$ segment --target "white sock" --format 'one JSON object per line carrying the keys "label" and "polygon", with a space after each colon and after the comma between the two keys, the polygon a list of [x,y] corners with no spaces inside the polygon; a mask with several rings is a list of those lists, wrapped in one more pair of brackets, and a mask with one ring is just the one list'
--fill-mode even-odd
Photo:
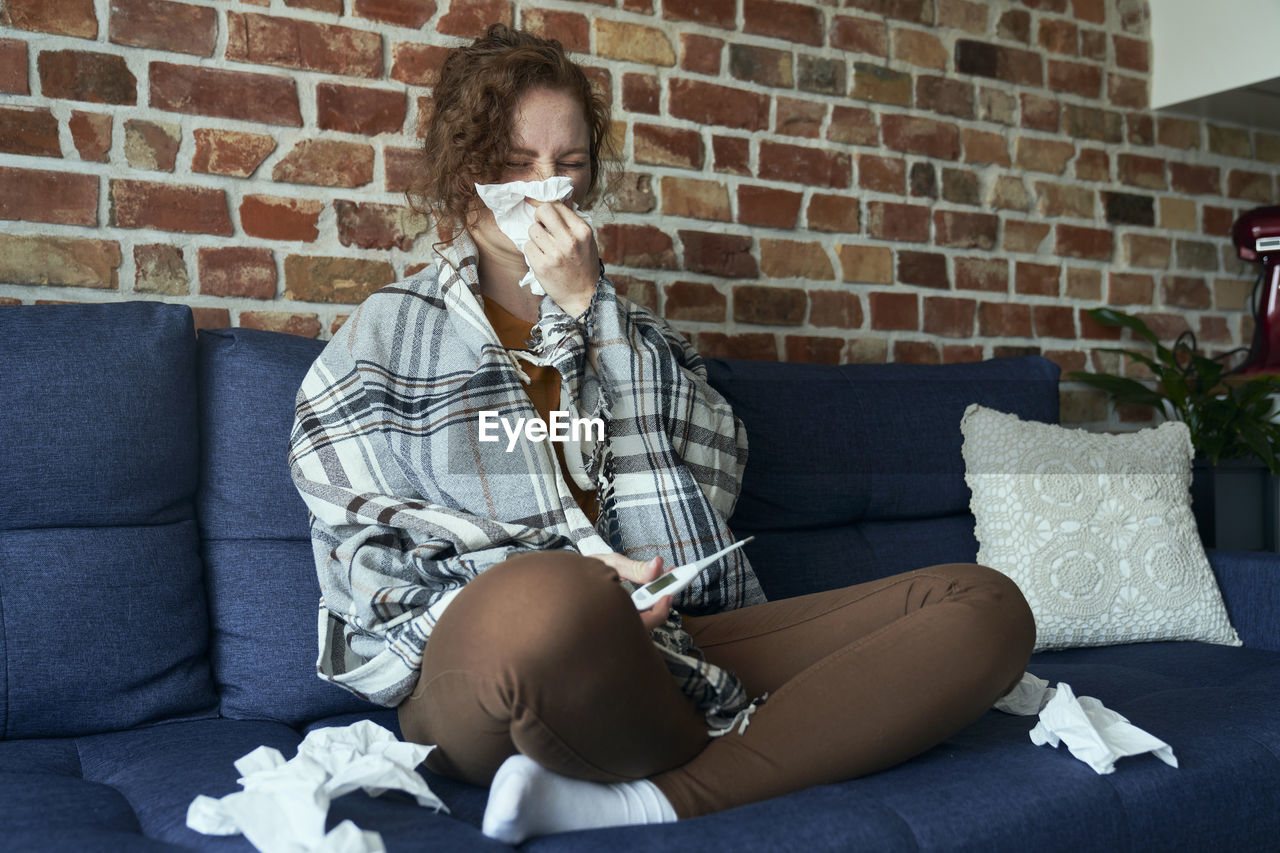
{"label": "white sock", "polygon": [[482,825],[484,835],[511,844],[518,844],[531,837],[565,831],[627,825],[673,822],[678,818],[669,801],[656,785],[645,779],[625,783],[607,784],[585,781],[563,776],[546,769],[521,753],[507,759],[498,770],[492,782]]}

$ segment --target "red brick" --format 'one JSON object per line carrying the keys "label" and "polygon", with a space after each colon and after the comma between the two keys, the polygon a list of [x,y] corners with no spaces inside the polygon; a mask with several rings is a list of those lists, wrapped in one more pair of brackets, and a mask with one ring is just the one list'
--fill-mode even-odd
{"label": "red brick", "polygon": [[598,230],[601,257],[606,264],[613,265],[668,269],[676,269],[678,265],[671,237],[664,231],[652,225],[634,225],[604,224]]}
{"label": "red brick", "polygon": [[1043,305],[1036,305],[1031,308],[1035,337],[1050,338],[1075,339],[1077,337],[1072,308],[1065,306]]}
{"label": "red brick", "polygon": [[893,59],[919,67],[945,71],[949,55],[941,40],[936,35],[918,30],[895,28],[892,37]]}
{"label": "red brick", "polygon": [[881,117],[885,145],[894,150],[917,154],[938,159],[957,160],[960,154],[960,135],[957,125],[927,118],[892,114]]}
{"label": "red brick", "polygon": [[18,39],[0,39],[0,92],[9,94],[24,95],[30,94],[28,67],[28,51],[26,42]]}
{"label": "red brick", "polygon": [[775,132],[781,134],[815,139],[819,137],[821,127],[826,116],[827,104],[779,96],[776,100]]}
{"label": "red brick", "polygon": [[396,276],[389,262],[341,257],[317,257],[290,255],[284,261],[285,281],[284,299],[306,302],[358,304],[376,290],[394,281]]}
{"label": "red brick", "polygon": [[[342,13],[343,0],[283,0],[286,7],[307,9],[337,15]],[[253,5],[265,6],[270,4],[270,0],[245,0]]]}
{"label": "red brick", "polygon": [[1012,9],[1003,13],[997,23],[997,35],[1002,38],[1021,42],[1025,44],[1030,44],[1031,18],[1029,11],[1021,9]]}
{"label": "red brick", "polygon": [[318,238],[317,224],[324,205],[322,201],[296,199],[259,195],[246,195],[242,201],[239,210],[241,224],[246,235],[266,239],[311,242]]}
{"label": "red brick", "polygon": [[62,157],[58,122],[49,109],[43,108],[0,107],[0,152],[33,156]]}
{"label": "red brick", "polygon": [[832,141],[856,145],[877,146],[879,141],[879,132],[874,113],[867,109],[835,105],[832,111],[832,117],[827,136]]}
{"label": "red brick", "polygon": [[649,280],[639,279],[623,274],[617,274],[610,277],[619,296],[646,307],[654,314],[658,314],[657,293],[656,283]]}
{"label": "red brick", "polygon": [[822,337],[802,335],[786,335],[784,339],[785,361],[790,362],[813,363],[837,365],[841,362],[841,355],[846,342],[841,338]]}
{"label": "red brick", "polygon": [[1122,331],[1120,327],[1105,326],[1097,322],[1087,313],[1087,309],[1082,308],[1078,310],[1077,318],[1079,322],[1080,338],[1085,339],[1116,341],[1120,340]]}
{"label": "red brick", "polygon": [[1060,122],[1060,103],[1054,98],[1031,93],[1024,93],[1020,96],[1021,112],[1021,127],[1055,133],[1059,130]]}
{"label": "red brick", "polygon": [[941,348],[942,352],[942,363],[949,364],[966,362],[976,362],[984,360],[985,356],[983,346],[979,344],[943,344]]}
{"label": "red brick", "polygon": [[859,154],[857,159],[859,187],[880,192],[904,195],[906,188],[906,161],[902,158],[892,158],[869,154]]}
{"label": "red brick", "polygon": [[681,33],[680,38],[682,49],[681,69],[688,71],[712,75],[720,74],[721,56],[725,43],[723,39],[688,33]]}
{"label": "red brick", "polygon": [[759,160],[759,174],[761,178],[835,188],[845,188],[849,186],[852,166],[850,156],[845,153],[767,141],[760,143]]}
{"label": "red brick", "polygon": [[856,233],[860,230],[860,213],[857,199],[844,195],[814,193],[811,197],[806,213],[806,223],[809,230],[827,232]]}
{"label": "red brick", "polygon": [[963,127],[961,136],[965,162],[1006,166],[1011,165],[1007,141],[1003,134],[977,130]]}
{"label": "red brick", "polygon": [[622,100],[623,108],[628,111],[656,115],[660,110],[660,98],[661,94],[660,83],[655,75],[630,72],[623,75]]}
{"label": "red brick", "polygon": [[1115,49],[1115,60],[1118,67],[1140,72],[1149,72],[1149,47],[1147,41],[1131,38],[1123,35],[1115,34],[1112,38]]}
{"label": "red brick", "polygon": [[433,87],[439,82],[440,72],[444,59],[450,52],[448,48],[437,45],[421,44],[414,42],[398,42],[392,46],[392,67],[390,73],[391,79],[417,86]]}
{"label": "red brick", "polygon": [[274,165],[271,179],[281,182],[352,188],[368,184],[373,180],[374,151],[369,145],[325,139],[303,139],[283,158]]}
{"label": "red brick", "polygon": [[845,95],[847,74],[845,60],[815,56],[808,54],[801,54],[798,59],[798,86],[801,90],[820,94],[840,96]]}
{"label": "red brick", "polygon": [[0,25],[23,30],[44,32],[88,39],[96,39],[98,27],[94,0],[7,0],[4,9],[0,10]]}
{"label": "red brick", "polygon": [[893,251],[885,246],[840,245],[838,251],[842,272],[842,280],[846,282],[878,284],[891,284],[894,279]]}
{"label": "red brick", "polygon": [[837,15],[834,19],[834,25],[831,32],[831,44],[835,47],[856,53],[888,58],[888,48],[887,27],[883,21]]}
{"label": "red brick", "polygon": [[1169,162],[1169,169],[1172,189],[1177,192],[1191,194],[1219,195],[1221,191],[1221,176],[1219,167],[1194,165],[1176,162]]}
{"label": "red brick", "polygon": [[756,278],[760,273],[755,257],[751,254],[752,238],[746,235],[740,235],[681,230],[678,233],[684,247],[684,267],[691,271],[731,278]]}
{"label": "red brick", "polygon": [[268,311],[241,311],[239,315],[239,327],[291,334],[306,338],[317,338],[322,330],[317,314],[311,313]]}
{"label": "red brick", "polygon": [[923,206],[889,202],[873,201],[868,203],[868,231],[873,238],[920,243],[927,242],[929,238],[929,208]]}
{"label": "red brick", "polygon": [[988,20],[988,9],[985,3],[966,0],[939,0],[937,7],[937,23],[943,27],[963,30],[972,34],[980,35],[986,33]]}
{"label": "red brick", "polygon": [[123,57],[109,54],[70,50],[42,51],[37,58],[42,94],[47,98],[124,105],[137,104],[137,82]]}
{"label": "red brick", "polygon": [[1056,266],[1019,261],[1015,263],[1014,276],[1014,291],[1020,294],[1057,297],[1059,293],[1059,284],[1061,276],[1061,268]]}
{"label": "red brick", "polygon": [[946,256],[938,253],[904,250],[899,250],[897,254],[897,282],[946,290],[950,284],[947,272]]}
{"label": "red brick", "polygon": [[824,39],[824,22],[822,10],[808,4],[784,2],[780,0],[743,0],[744,32],[782,40],[792,43],[800,43],[821,47]]}
{"label": "red brick", "polygon": [[134,292],[172,295],[187,295],[189,291],[189,279],[182,249],[164,244],[145,244],[134,247],[133,253],[135,269],[134,284]]}
{"label": "red brick", "polygon": [[[108,114],[101,114],[73,111],[68,122],[68,127],[72,135],[73,142],[81,159],[89,161],[108,162],[112,138],[112,116]],[[0,110],[0,119],[5,111]],[[56,133],[56,121],[53,127]]]}
{"label": "red brick", "polygon": [[382,37],[376,33],[330,24],[252,13],[227,12],[228,38],[226,52],[227,59],[356,77],[377,78],[382,76]]}
{"label": "red brick", "polygon": [[1019,136],[1016,141],[1014,162],[1017,168],[1054,174],[1063,174],[1068,163],[1075,153],[1075,145],[1066,141]]}
{"label": "red brick", "polygon": [[672,321],[687,321],[723,323],[727,315],[727,297],[711,284],[686,281],[678,281],[665,286],[664,317]]}
{"label": "red brick", "polygon": [[662,191],[662,212],[664,216],[678,216],[730,222],[732,217],[728,188],[721,182],[679,177],[664,176],[661,183]]}
{"label": "red brick", "polygon": [[860,298],[856,293],[845,290],[834,291],[830,290],[809,291],[810,312],[809,325],[817,327],[855,329],[861,327],[863,322],[863,312]]}
{"label": "red brick", "polygon": [[715,171],[747,176],[751,174],[750,161],[750,144],[748,139],[733,137],[714,136],[712,140],[713,160]]}
{"label": "red brick", "polygon": [[1008,83],[1038,87],[1043,85],[1043,66],[1040,55],[1036,52],[960,38],[956,43],[955,51],[956,69],[961,74],[971,74],[998,79]]}
{"label": "red brick", "polygon": [[1110,181],[1110,158],[1107,152],[1099,149],[1082,149],[1077,156],[1075,166],[1075,173],[1078,180],[1105,182]]}
{"label": "red brick", "polygon": [[[1086,219],[1094,219],[1096,204],[1096,193],[1090,189],[1071,184],[1065,184],[1042,181],[1037,181],[1034,186],[1038,198],[1037,211],[1041,216],[1053,218],[1060,217],[1070,217]],[[1111,208],[1108,208],[1108,222],[1116,222],[1121,220],[1111,218]],[[1108,197],[1112,199],[1121,197],[1111,193]]]}
{"label": "red brick", "polygon": [[373,203],[360,203],[337,199],[334,203],[340,243],[345,246],[354,246],[366,249],[389,249],[396,248],[402,251],[411,251],[418,236],[430,230],[430,222],[426,216],[417,213],[404,206]]}
{"label": "red brick", "polygon": [[1203,278],[1187,276],[1166,276],[1161,280],[1162,301],[1165,306],[1198,310],[1210,309],[1212,302],[1211,291]]}
{"label": "red brick", "polygon": [[795,278],[829,281],[835,278],[834,268],[821,243],[762,238],[760,242],[760,264],[763,274],[770,279]]}
{"label": "red brick", "polygon": [[194,172],[218,174],[244,178],[252,175],[262,163],[276,149],[276,141],[269,135],[214,129],[201,128],[194,131],[196,147],[191,167]]}
{"label": "red brick", "polygon": [[94,227],[98,224],[98,180],[97,176],[51,171],[0,167],[0,220],[19,220]]}
{"label": "red brick", "polygon": [[1202,217],[1203,227],[1203,233],[1210,236],[1225,237],[1230,235],[1235,218],[1235,214],[1231,209],[1210,205],[1204,205]]}
{"label": "red brick", "polygon": [[384,148],[385,180],[384,189],[389,192],[403,192],[409,189],[421,164],[423,153],[419,148],[403,148],[388,146]]}
{"label": "red brick", "polygon": [[1251,157],[1250,133],[1244,128],[1230,127],[1208,124],[1208,147],[1211,152],[1228,156],[1247,159]]}
{"label": "red brick", "polygon": [[1003,259],[987,258],[956,258],[955,263],[955,287],[959,290],[972,290],[1007,293],[1009,289],[1009,263]]}
{"label": "red brick", "polygon": [[1150,312],[1139,312],[1135,315],[1148,325],[1152,332],[1156,334],[1159,339],[1172,342],[1183,332],[1190,329],[1187,318],[1181,314]]}
{"label": "red brick", "polygon": [[792,64],[792,56],[790,52],[756,45],[731,44],[729,48],[729,72],[736,79],[771,87],[790,88],[794,86],[794,76]]}
{"label": "red brick", "polygon": [[272,252],[268,249],[240,247],[202,248],[198,251],[199,292],[206,295],[270,300],[276,298],[277,272]]}
{"label": "red brick", "polygon": [[112,43],[211,57],[214,52],[217,35],[217,13],[213,8],[159,0],[113,0],[110,10],[109,27],[109,39]]}
{"label": "red brick", "polygon": [[1124,254],[1128,264],[1134,267],[1163,269],[1169,266],[1172,248],[1171,242],[1168,238],[1139,234],[1127,234],[1123,236]]}
{"label": "red brick", "polygon": [[483,35],[488,26],[494,23],[513,24],[512,4],[506,0],[451,0],[448,13],[438,21],[437,30],[443,34],[473,38]]}
{"label": "red brick", "polygon": [[153,62],[150,66],[150,98],[152,107],[173,112],[202,115],[288,126],[301,127],[302,121],[294,80],[289,77]]}
{"label": "red brick", "polygon": [[1112,105],[1145,110],[1148,105],[1148,95],[1147,82],[1145,78],[1130,77],[1114,74],[1109,74],[1107,80],[1108,100]]}
{"label": "red brick", "polygon": [[803,289],[774,286],[742,285],[733,288],[734,320],[741,323],[769,325],[789,325],[794,326],[803,324],[807,306],[807,296]]}
{"label": "red brick", "polygon": [[407,109],[404,91],[349,86],[321,81],[317,86],[317,122],[321,129],[373,136],[384,133],[400,133],[404,126]]}
{"label": "red brick", "polygon": [[862,100],[907,107],[911,106],[913,97],[912,76],[908,73],[890,69],[879,64],[854,62],[854,83],[851,96],[857,99]]}
{"label": "red brick", "polygon": [[[611,184],[610,191],[611,200],[610,207],[616,212],[648,213],[654,211],[657,205],[657,199],[652,189],[652,175],[635,172],[625,172],[618,176],[616,180]],[[416,161],[408,165],[414,169],[419,168]],[[423,156],[417,152],[417,158]],[[389,159],[388,166],[392,165]]]}
{"label": "red brick", "polygon": [[737,190],[738,212],[738,221],[744,224],[775,228],[793,229],[796,225],[803,197],[802,193],[781,189],[748,185],[740,185]]}
{"label": "red brick", "polygon": [[893,346],[893,361],[897,363],[916,364],[941,364],[941,359],[938,344],[928,341],[896,340]]}
{"label": "red brick", "polygon": [[1255,201],[1265,204],[1274,201],[1271,177],[1270,174],[1233,169],[1227,175],[1227,197]]}
{"label": "red brick", "polygon": [[975,115],[975,99],[974,88],[971,82],[939,76],[923,75],[917,78],[915,94],[916,106],[921,109],[944,115],[972,119]]}
{"label": "red brick", "polygon": [[1109,275],[1107,304],[1112,305],[1151,305],[1154,299],[1154,278],[1149,275],[1111,271]]}
{"label": "red brick", "polygon": [[692,130],[637,123],[633,127],[634,155],[636,163],[701,170],[705,160],[705,152],[701,134]]}
{"label": "red brick", "polygon": [[1160,158],[1123,153],[1117,156],[1118,176],[1121,182],[1129,185],[1152,189],[1166,189],[1168,185],[1165,176],[1165,161]]}
{"label": "red brick", "polygon": [[27,236],[9,235],[0,230],[0,280],[10,284],[87,287],[101,289],[118,289],[118,268],[121,262],[119,244],[114,241],[46,236]]}
{"label": "red brick", "polygon": [[1079,55],[1079,34],[1078,27],[1074,22],[1065,20],[1044,18],[1039,22],[1038,42],[1041,47],[1052,53],[1071,55]]}
{"label": "red brick", "polygon": [[1057,224],[1055,228],[1055,255],[1100,260],[1110,260],[1114,250],[1114,238],[1111,231],[1063,224]]}
{"label": "red brick", "polygon": [[705,357],[733,358],[757,360],[777,360],[777,346],[774,334],[762,332],[729,335],[718,332],[704,332],[697,333],[697,351]]}
{"label": "red brick", "polygon": [[231,327],[230,313],[228,309],[222,308],[212,308],[192,306],[194,325],[195,329],[221,329]]}
{"label": "red brick", "polygon": [[172,172],[176,165],[176,158],[181,140],[181,129],[177,124],[146,121],[138,119],[130,119],[125,122],[125,135],[124,150],[128,164],[135,168],[157,171]]}
{"label": "red brick", "polygon": [[1200,145],[1200,123],[1190,119],[1179,118],[1171,116],[1160,116],[1157,120],[1157,137],[1160,144],[1183,149],[1198,149]]}
{"label": "red brick", "polygon": [[[373,19],[414,29],[418,29],[428,22],[435,13],[437,8],[434,0],[354,0],[353,12],[356,16]],[[337,13],[341,14],[341,1],[337,0]],[[579,49],[571,47],[565,42],[566,49]]]}
{"label": "red brick", "polygon": [[124,228],[147,228],[174,232],[211,234],[230,237],[233,233],[224,191],[216,189],[187,185],[177,185],[146,181],[115,179],[110,182],[111,211],[109,224]]}
{"label": "red brick", "polygon": [[1038,254],[1041,246],[1050,231],[1050,226],[1046,224],[1007,219],[1004,223],[1004,238],[1002,248],[1008,252],[1016,252],[1032,254]]}
{"label": "red brick", "polygon": [[918,329],[919,319],[918,299],[914,293],[888,292],[873,292],[868,295],[868,305],[870,317],[870,327],[875,330],[884,331],[914,331]]}
{"label": "red brick", "polygon": [[1050,59],[1046,62],[1048,66],[1048,85],[1050,89],[1061,91],[1087,98],[1099,98],[1102,88],[1102,68],[1093,64]]}
{"label": "red brick", "polygon": [[979,304],[977,310],[978,334],[987,337],[1031,337],[1031,315],[1030,306],[1010,303],[984,302]]}
{"label": "red brick", "polygon": [[977,303],[973,299],[938,296],[926,296],[923,301],[923,331],[937,336],[953,338],[967,338],[973,336]]}
{"label": "red brick", "polygon": [[767,129],[768,125],[770,99],[767,95],[699,81],[676,78],[669,82],[669,111],[673,117],[692,121],[702,124],[713,124],[737,129],[761,131]]}
{"label": "red brick", "polygon": [[935,235],[933,244],[947,247],[989,249],[995,248],[999,225],[999,218],[992,214],[950,211],[935,211],[934,216]]}
{"label": "red brick", "polygon": [[665,0],[662,4],[662,16],[666,18],[703,24],[725,29],[735,29],[737,0]]}
{"label": "red brick", "polygon": [[[1063,116],[1063,130],[1069,135],[1076,138],[1093,140],[1110,143],[1119,143],[1123,140],[1122,117],[1119,113],[1073,103],[1067,103],[1062,106]],[[1134,139],[1135,144],[1147,144]],[[1151,116],[1142,116],[1149,120]]]}

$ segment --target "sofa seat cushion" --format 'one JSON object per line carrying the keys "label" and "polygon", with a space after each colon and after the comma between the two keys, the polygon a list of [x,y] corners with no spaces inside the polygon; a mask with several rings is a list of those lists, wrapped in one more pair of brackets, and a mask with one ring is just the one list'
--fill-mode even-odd
{"label": "sofa seat cushion", "polygon": [[199,341],[200,430],[202,435],[201,478],[197,497],[213,636],[212,657],[222,716],[235,719],[266,719],[296,725],[325,716],[375,707],[316,677],[318,586],[312,553],[307,509],[290,479],[287,457],[296,393],[304,375],[324,345],[320,341],[249,329],[201,330]]}
{"label": "sofa seat cushion", "polygon": [[21,306],[0,312],[0,458],[0,693],[0,738],[67,736],[127,727],[160,719],[213,713],[215,698],[207,657],[208,627],[194,508],[198,450],[195,375],[195,334],[190,310],[185,306],[135,302],[98,305]]}

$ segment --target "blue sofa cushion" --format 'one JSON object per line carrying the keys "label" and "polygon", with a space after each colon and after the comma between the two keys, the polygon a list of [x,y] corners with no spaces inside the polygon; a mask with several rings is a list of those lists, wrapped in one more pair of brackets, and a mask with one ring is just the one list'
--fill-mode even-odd
{"label": "blue sofa cushion", "polygon": [[277,333],[245,329],[202,330],[199,337],[200,432],[202,436],[201,477],[197,497],[213,636],[213,666],[223,717],[274,720],[295,725],[324,716],[375,707],[316,677],[318,587],[314,566],[307,509],[291,481],[286,461],[296,393],[307,369],[323,347],[323,342]]}
{"label": "blue sofa cushion", "polygon": [[124,728],[164,718],[212,713],[215,700],[207,659],[208,633],[193,502],[198,454],[195,385],[195,334],[189,308],[141,302],[98,305],[27,306],[0,310],[0,392],[6,403],[0,410],[0,639],[0,738],[70,735]]}
{"label": "blue sofa cushion", "polygon": [[1039,356],[947,365],[886,364],[829,366],[726,359],[707,359],[709,382],[724,395],[746,427],[749,451],[742,492],[729,524],[739,536],[756,535],[746,552],[769,598],[798,595],[865,581],[937,563],[975,560],[977,550],[961,451],[960,417],[974,401],[1031,420],[1058,421],[1058,366]]}

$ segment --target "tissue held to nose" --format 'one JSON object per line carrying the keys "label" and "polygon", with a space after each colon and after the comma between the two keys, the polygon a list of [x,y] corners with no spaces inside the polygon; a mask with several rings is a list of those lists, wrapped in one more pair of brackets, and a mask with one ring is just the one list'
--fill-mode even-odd
{"label": "tissue held to nose", "polygon": [[[574,189],[571,179],[564,176],[556,176],[542,181],[518,181],[496,184],[475,184],[476,190],[480,199],[493,214],[499,230],[512,241],[528,260],[526,246],[529,241],[529,232],[535,221],[536,205],[530,203],[529,199],[541,202],[567,201],[571,199]],[[535,295],[545,295],[545,291],[531,270],[519,281],[520,287],[528,287]],[[590,225],[591,221],[589,214],[580,211],[574,210]]]}

